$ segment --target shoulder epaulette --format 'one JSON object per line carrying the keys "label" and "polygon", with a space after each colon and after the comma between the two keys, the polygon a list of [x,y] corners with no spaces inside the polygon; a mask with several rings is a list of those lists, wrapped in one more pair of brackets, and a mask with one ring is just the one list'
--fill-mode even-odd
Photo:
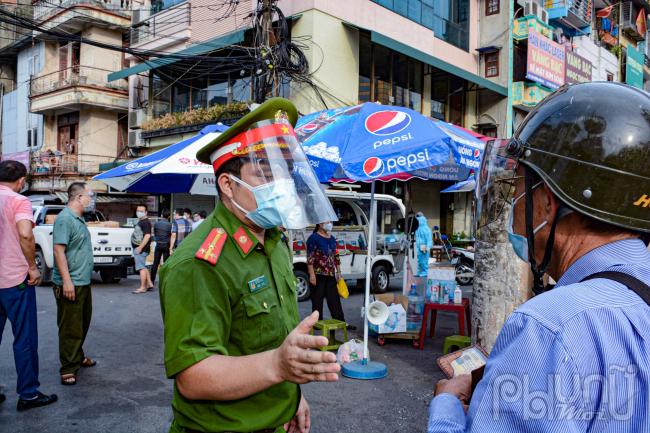
{"label": "shoulder epaulette", "polygon": [[228,236],[223,228],[213,228],[205,239],[201,246],[196,252],[195,257],[198,259],[204,260],[213,265],[216,265],[226,240]]}

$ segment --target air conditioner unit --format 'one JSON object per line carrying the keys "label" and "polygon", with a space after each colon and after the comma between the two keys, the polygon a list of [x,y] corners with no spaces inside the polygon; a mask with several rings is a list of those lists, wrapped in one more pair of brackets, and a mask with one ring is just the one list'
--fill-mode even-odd
{"label": "air conditioner unit", "polygon": [[130,131],[128,134],[128,146],[131,147],[135,148],[140,147],[144,147],[144,143],[141,138],[140,136],[140,132],[138,131]]}
{"label": "air conditioner unit", "polygon": [[548,11],[544,8],[540,6],[539,11],[540,12],[538,16],[539,19],[544,23],[548,25],[549,22]]}
{"label": "air conditioner unit", "polygon": [[128,127],[131,129],[139,129],[146,118],[146,114],[145,109],[136,109],[138,110],[133,110],[129,112],[128,123]]}
{"label": "air conditioner unit", "polygon": [[150,9],[148,8],[142,8],[144,9],[133,10],[132,12],[132,16],[131,25],[134,25],[139,23],[142,21],[146,20],[150,15]]}
{"label": "air conditioner unit", "polygon": [[533,0],[530,0],[525,2],[524,9],[524,16],[534,15],[538,17],[539,17],[539,10],[541,6],[538,2]]}
{"label": "air conditioner unit", "polygon": [[645,36],[638,33],[638,29],[636,25],[636,21],[639,14],[639,10],[637,6],[631,1],[621,3],[621,15],[620,19],[621,27],[628,35],[637,41],[643,40]]}

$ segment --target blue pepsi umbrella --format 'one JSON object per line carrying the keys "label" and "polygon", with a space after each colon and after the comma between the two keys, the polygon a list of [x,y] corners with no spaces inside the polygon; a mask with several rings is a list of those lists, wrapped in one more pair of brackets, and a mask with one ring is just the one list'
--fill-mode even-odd
{"label": "blue pepsi umbrella", "polygon": [[155,193],[186,193],[208,195],[216,195],[216,191],[213,170],[210,165],[202,163],[196,159],[196,152],[228,128],[221,124],[205,126],[197,135],[169,146],[165,148],[102,173],[93,177],[120,191]]}
{"label": "blue pepsi umbrella", "polygon": [[[469,175],[470,169],[478,169],[484,146],[482,142],[469,134],[443,122],[435,122],[407,108],[381,105],[372,102],[355,106],[324,111],[305,116],[300,119],[296,128],[296,132],[315,172],[321,182],[337,180],[371,181],[371,213],[369,221],[376,221],[376,207],[374,203],[375,180],[407,179],[413,176],[436,179],[435,175],[443,173],[447,176],[453,167],[459,167],[458,172],[463,178],[445,178],[445,180],[463,180]],[[364,319],[364,353],[363,360],[343,365],[342,375],[358,379],[374,379],[384,377],[388,371],[384,364],[369,361],[368,346],[368,321]],[[372,253],[376,239],[376,224],[370,224],[368,237],[369,243],[366,265],[365,312],[369,310],[369,300]]]}
{"label": "blue pepsi umbrella", "polygon": [[[479,168],[484,146],[483,142],[463,130],[445,122],[436,122],[408,108],[382,105],[374,103],[365,103],[356,106],[327,110],[304,116],[298,122],[296,132],[311,163],[320,181],[344,180],[363,181],[400,179],[405,180],[414,176],[428,179],[451,180],[465,180],[471,169]],[[448,175],[453,171],[455,176]]]}

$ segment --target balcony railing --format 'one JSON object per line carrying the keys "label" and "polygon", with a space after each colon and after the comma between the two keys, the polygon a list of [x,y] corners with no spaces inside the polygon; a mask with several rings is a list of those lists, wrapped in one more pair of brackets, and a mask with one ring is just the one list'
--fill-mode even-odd
{"label": "balcony railing", "polygon": [[552,20],[557,20],[562,23],[582,29],[591,25],[592,17],[592,10],[593,4],[592,0],[545,0],[543,7],[548,10],[549,18]]}
{"label": "balcony railing", "polygon": [[135,27],[131,28],[131,44],[135,45],[147,42],[156,38],[165,38],[188,29],[191,22],[190,9],[188,3],[184,3],[162,11],[141,22]]}
{"label": "balcony railing", "polygon": [[88,155],[80,154],[67,154],[57,151],[46,151],[42,152],[36,152],[31,155],[31,175],[36,176],[63,175],[93,175],[100,172],[99,165],[111,162],[116,158],[105,156]]}
{"label": "balcony railing", "polygon": [[114,90],[128,91],[128,83],[124,82],[120,80],[108,83],[106,77],[111,71],[99,68],[84,66],[75,66],[61,70],[41,76],[33,77],[30,83],[30,96],[33,97],[57,90],[71,87],[82,86],[86,86],[97,87]]}
{"label": "balcony railing", "polygon": [[80,5],[87,5],[112,11],[129,17],[132,4],[132,0],[39,0],[33,3],[34,11],[34,20],[38,22],[69,8]]}

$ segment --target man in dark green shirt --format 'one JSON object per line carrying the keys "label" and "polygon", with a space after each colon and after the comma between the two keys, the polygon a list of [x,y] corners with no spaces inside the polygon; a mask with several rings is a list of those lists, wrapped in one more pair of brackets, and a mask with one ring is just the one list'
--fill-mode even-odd
{"label": "man in dark green shirt", "polygon": [[297,112],[289,101],[277,98],[268,101],[246,116],[199,152],[197,158],[214,166],[221,200],[213,213],[187,238],[161,269],[161,304],[165,330],[165,364],[168,377],[175,379],[173,406],[174,418],[170,432],[308,432],[310,427],[309,407],[297,384],[313,381],[336,381],[340,368],[333,353],[311,350],[327,344],[327,338],[307,335],[319,317],[317,312],[299,323],[291,254],[277,227],[296,228],[303,227],[315,219],[335,219],[334,212],[319,186],[293,133]]}
{"label": "man in dark green shirt", "polygon": [[85,356],[82,347],[88,331],[92,315],[91,278],[94,264],[91,237],[83,217],[84,210],[94,210],[94,193],[85,183],[75,182],[68,187],[68,204],[57,216],[53,229],[53,237],[55,265],[52,278],[54,294],[57,302],[57,322],[59,329],[59,343],[61,384],[66,385],[76,385],[77,373],[81,367],[92,367],[97,363]]}

